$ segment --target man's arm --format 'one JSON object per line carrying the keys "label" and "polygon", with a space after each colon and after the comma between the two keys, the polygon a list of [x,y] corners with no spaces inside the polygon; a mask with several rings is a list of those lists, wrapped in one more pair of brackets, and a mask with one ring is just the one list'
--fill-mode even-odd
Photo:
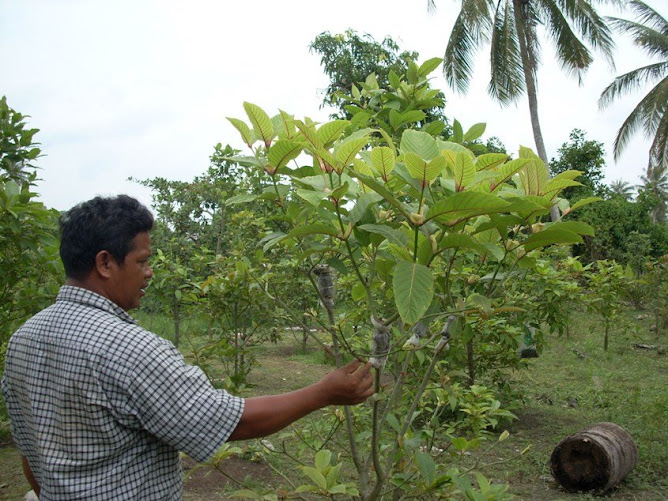
{"label": "man's arm", "polygon": [[286,394],[257,397],[246,399],[242,416],[235,430],[230,436],[230,440],[238,440],[262,437],[280,430],[288,425],[314,411],[329,405],[353,405],[363,402],[374,393],[373,386],[373,377],[370,373],[371,363],[361,366],[359,360],[355,360],[349,364],[331,372],[317,383]]}
{"label": "man's arm", "polygon": [[40,487],[33,474],[29,464],[26,457],[22,455],[23,472],[31,487],[38,497],[40,493]]}

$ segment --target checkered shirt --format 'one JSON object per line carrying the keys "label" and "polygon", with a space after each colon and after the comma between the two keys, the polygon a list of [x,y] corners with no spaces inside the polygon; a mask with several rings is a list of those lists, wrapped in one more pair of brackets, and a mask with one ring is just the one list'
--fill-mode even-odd
{"label": "checkered shirt", "polygon": [[12,434],[22,454],[26,457],[41,488],[40,500],[182,500],[182,474],[179,450],[199,461],[206,460],[227,440],[240,420],[244,400],[212,387],[200,368],[189,366],[171,343],[143,329],[124,311],[108,299],[83,288],[64,286],[60,291],[56,303],[33,317],[10,338],[2,387],[10,418]]}

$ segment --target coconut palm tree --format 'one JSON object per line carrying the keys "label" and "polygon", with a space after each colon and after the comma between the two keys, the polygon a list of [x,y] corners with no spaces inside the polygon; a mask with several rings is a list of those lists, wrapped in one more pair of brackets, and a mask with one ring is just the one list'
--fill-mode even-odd
{"label": "coconut palm tree", "polygon": [[647,136],[654,138],[650,150],[648,169],[648,177],[650,169],[658,169],[657,174],[664,172],[668,169],[668,85],[668,21],[645,3],[639,0],[629,0],[628,5],[636,14],[636,22],[617,18],[609,18],[611,25],[619,31],[630,35],[635,45],[639,46],[646,53],[659,59],[659,61],[636,69],[618,77],[602,92],[599,102],[600,108],[605,108],[621,95],[637,89],[644,84],[658,82],[641,100],[621,126],[615,139],[613,151],[616,160],[635,133],[642,128]]}
{"label": "coconut palm tree", "polygon": [[633,195],[634,187],[629,183],[621,179],[619,179],[612,182],[609,187],[611,194],[622,196],[624,199],[629,200],[631,199]]}
{"label": "coconut palm tree", "polygon": [[650,216],[653,223],[666,223],[668,208],[668,172],[665,170],[661,171],[659,168],[650,166],[646,176],[641,176],[642,184],[637,187],[640,193],[651,196],[654,200],[654,205],[651,211]]}
{"label": "coconut palm tree", "polygon": [[[462,0],[460,10],[454,25],[445,51],[443,69],[446,79],[451,87],[461,92],[466,92],[473,72],[473,61],[475,53],[481,46],[490,43],[491,79],[488,88],[489,94],[503,105],[509,105],[526,93],[528,100],[533,132],[537,153],[547,166],[548,159],[541,130],[538,112],[537,85],[537,70],[540,63],[541,48],[539,27],[543,26],[545,34],[553,41],[557,58],[566,73],[575,75],[581,83],[583,75],[593,61],[593,55],[585,43],[603,53],[612,65],[613,40],[605,19],[596,12],[594,5],[605,3],[620,3],[615,0]],[[428,7],[435,8],[435,0],[428,0]]]}
{"label": "coconut palm tree", "polygon": [[[509,105],[526,93],[528,98],[534,137],[539,156],[548,164],[538,116],[537,86],[537,70],[540,63],[541,48],[538,28],[544,25],[546,34],[554,43],[557,59],[568,74],[574,74],[580,82],[585,72],[593,61],[593,55],[581,39],[585,40],[591,47],[600,50],[611,63],[614,44],[606,20],[595,11],[594,4],[609,3],[619,3],[612,0],[581,0],[576,2],[565,0],[462,0],[460,11],[453,27],[445,52],[443,70],[449,85],[460,92],[466,92],[473,72],[473,55],[484,44],[490,43],[491,78],[488,88],[489,94],[503,105]],[[435,0],[429,0],[430,7],[434,8]]]}

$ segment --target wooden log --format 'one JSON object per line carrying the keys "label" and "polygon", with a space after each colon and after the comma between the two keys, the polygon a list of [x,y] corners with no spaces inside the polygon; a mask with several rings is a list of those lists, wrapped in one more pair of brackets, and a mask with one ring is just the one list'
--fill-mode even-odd
{"label": "wooden log", "polygon": [[621,427],[613,423],[602,422],[595,425],[588,429],[569,436],[562,440],[555,448],[551,456],[551,471],[557,483],[570,492],[589,491],[601,494],[616,486],[629,474],[636,464],[638,459],[638,450],[630,435]]}

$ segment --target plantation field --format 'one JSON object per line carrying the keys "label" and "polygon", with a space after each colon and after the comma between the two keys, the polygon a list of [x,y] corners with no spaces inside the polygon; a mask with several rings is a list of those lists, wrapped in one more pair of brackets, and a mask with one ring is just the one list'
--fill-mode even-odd
{"label": "plantation field", "polygon": [[[517,416],[517,420],[503,424],[477,451],[452,459],[459,462],[460,471],[474,466],[493,482],[509,484],[509,491],[520,500],[570,500],[591,499],[589,495],[567,493],[559,489],[552,479],[549,468],[549,457],[556,444],[565,436],[603,421],[616,422],[630,433],[639,449],[639,463],[626,480],[609,498],[623,500],[668,500],[668,405],[668,367],[666,356],[660,348],[665,346],[665,337],[658,337],[650,331],[648,318],[637,318],[638,312],[629,312],[625,329],[612,332],[609,351],[604,352],[602,333],[586,314],[574,314],[569,337],[547,336],[545,349],[539,358],[531,360],[527,370],[506,373],[507,395],[513,396],[502,404]],[[199,469],[186,459],[186,500],[228,499],[231,491],[241,488],[241,484],[265,492],[276,492],[291,481],[298,485],[304,481],[298,469],[278,452],[270,453],[254,442],[238,444],[243,453],[219,464],[222,473],[208,467]],[[298,339],[287,331],[277,344],[267,344],[256,349],[260,365],[250,373],[248,388],[243,390],[243,395],[257,395],[288,391],[312,382],[331,369],[321,348],[311,341],[304,353]],[[0,452],[0,499],[20,500],[29,488],[22,476],[18,452],[11,444],[5,429]],[[163,334],[169,329],[161,320],[138,315],[145,326]],[[511,434],[507,440],[499,443],[496,438],[506,428]],[[278,434],[268,438],[279,451],[281,439]],[[657,349],[634,348],[637,344],[656,345]],[[184,342],[185,353],[189,343]],[[191,339],[197,345],[197,337]]]}

